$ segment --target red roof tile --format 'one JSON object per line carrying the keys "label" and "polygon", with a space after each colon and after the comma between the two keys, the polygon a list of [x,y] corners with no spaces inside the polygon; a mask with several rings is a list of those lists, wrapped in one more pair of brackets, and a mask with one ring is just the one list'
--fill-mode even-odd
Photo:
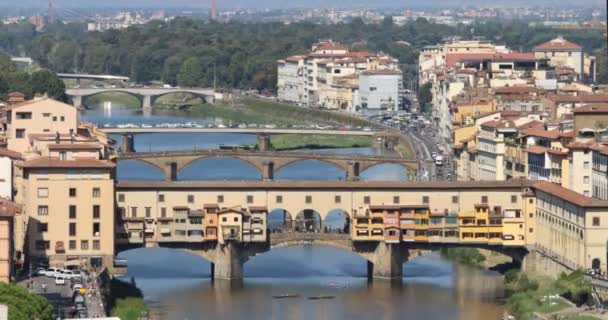
{"label": "red roof tile", "polygon": [[14,160],[18,159],[22,159],[22,157],[21,153],[5,148],[0,148],[0,156],[6,157],[10,158]]}
{"label": "red roof tile", "polygon": [[608,207],[608,201],[592,199],[576,192],[562,187],[558,185],[549,182],[543,181],[539,181],[534,183],[533,184],[533,188],[539,190],[543,192],[560,198],[564,200],[579,206],[584,207]]}
{"label": "red roof tile", "polygon": [[91,144],[77,143],[73,144],[69,143],[64,143],[66,144],[54,144],[48,145],[49,150],[97,150],[101,149],[101,145],[97,144]]}
{"label": "red roof tile", "polygon": [[501,87],[494,89],[494,93],[497,94],[512,94],[531,93],[540,93],[544,91],[545,90],[536,87],[528,86],[504,86],[506,87]]}
{"label": "red roof tile", "polygon": [[571,51],[582,50],[582,47],[577,44],[568,41],[560,37],[538,45],[533,48],[533,51]]}
{"label": "red roof tile", "polygon": [[544,127],[537,126],[530,128],[521,130],[520,133],[523,136],[533,136],[545,138],[550,139],[558,139],[560,136],[560,131],[556,129],[552,130],[545,130]]}
{"label": "red roof tile", "polygon": [[575,114],[578,113],[608,113],[608,103],[604,104],[598,104],[582,106],[574,109],[573,111]]}
{"label": "red roof tile", "polygon": [[113,162],[102,160],[84,158],[73,160],[60,160],[54,157],[42,157],[34,159],[25,161],[18,164],[19,167],[28,168],[113,168],[116,166]]}
{"label": "red roof tile", "polygon": [[513,52],[509,53],[457,53],[447,54],[446,63],[448,66],[452,66],[462,61],[481,61],[485,60],[508,61],[524,61],[535,60],[533,53],[528,53]]}

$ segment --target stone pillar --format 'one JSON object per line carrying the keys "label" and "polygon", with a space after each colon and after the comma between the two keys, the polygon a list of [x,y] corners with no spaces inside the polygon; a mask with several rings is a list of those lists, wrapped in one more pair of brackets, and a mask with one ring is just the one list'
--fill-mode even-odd
{"label": "stone pillar", "polygon": [[134,135],[130,133],[126,133],[122,135],[121,140],[120,152],[124,153],[135,152],[134,143]]}
{"label": "stone pillar", "polygon": [[262,179],[266,181],[275,179],[274,178],[274,163],[271,161],[265,161],[263,162]]}
{"label": "stone pillar", "polygon": [[215,250],[215,259],[213,269],[213,275],[214,279],[235,280],[243,279],[243,268],[244,262],[242,258],[242,254],[240,244],[232,242],[225,244],[218,244]]}
{"label": "stone pillar", "polygon": [[349,162],[348,165],[347,176],[347,180],[351,181],[355,181],[360,179],[360,163],[358,162]]}
{"label": "stone pillar", "polygon": [[82,106],[82,96],[71,96],[72,100],[73,106],[77,108],[81,108]]}
{"label": "stone pillar", "polygon": [[268,151],[272,150],[271,140],[270,139],[270,135],[263,134],[259,134],[257,135],[258,143],[258,150],[261,151]]}
{"label": "stone pillar", "polygon": [[168,168],[167,176],[167,180],[173,181],[177,181],[177,163],[175,162],[170,162],[168,163],[167,164]]}
{"label": "stone pillar", "polygon": [[144,110],[149,109],[147,110],[151,109],[152,105],[152,96],[148,95],[144,95],[142,101],[142,107]]}
{"label": "stone pillar", "polygon": [[[402,273],[403,263],[407,261],[408,255],[408,250],[398,244],[388,244],[383,242],[379,242],[375,250],[371,255],[369,260],[372,264],[368,264],[368,274],[372,274],[374,279],[400,280],[402,277]],[[373,270],[369,270],[370,266]]]}

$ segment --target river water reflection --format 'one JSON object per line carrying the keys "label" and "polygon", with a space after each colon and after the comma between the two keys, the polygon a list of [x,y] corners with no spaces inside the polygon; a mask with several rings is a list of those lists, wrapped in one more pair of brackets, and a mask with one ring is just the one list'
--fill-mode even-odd
{"label": "river water reflection", "polygon": [[[186,319],[306,319],[419,319],[423,320],[472,319],[500,319],[504,308],[495,302],[503,295],[502,279],[497,274],[487,271],[457,267],[433,254],[416,258],[404,264],[404,282],[398,286],[379,281],[369,284],[366,279],[366,262],[356,254],[329,247],[311,246],[299,246],[278,249],[255,257],[245,264],[245,278],[242,283],[229,285],[222,281],[213,283],[209,280],[210,264],[199,257],[180,251],[165,249],[138,249],[121,253],[119,257],[129,260],[129,272],[125,279],[134,278],[157,319],[181,320]],[[227,134],[149,134],[136,136],[136,151],[163,151],[199,148],[219,148],[220,144],[235,145],[257,142],[255,135]],[[261,176],[255,169],[236,159],[214,158],[193,163],[179,173],[178,180],[258,180]],[[127,109],[115,108],[110,112],[99,109],[85,111],[81,119],[99,124],[142,123],[216,122],[218,120],[153,115],[145,117]],[[305,161],[290,165],[275,174],[277,180],[343,180],[346,173],[331,165],[313,161]],[[139,162],[124,161],[118,164],[118,179],[159,180],[165,179],[159,170]],[[404,168],[398,165],[380,165],[362,172],[363,180],[407,180]],[[378,154],[377,150],[369,148],[318,150],[313,152],[334,152],[346,154]],[[272,296],[287,293],[299,294],[301,298],[276,300]],[[336,299],[314,301],[305,298],[317,295],[333,295]]]}

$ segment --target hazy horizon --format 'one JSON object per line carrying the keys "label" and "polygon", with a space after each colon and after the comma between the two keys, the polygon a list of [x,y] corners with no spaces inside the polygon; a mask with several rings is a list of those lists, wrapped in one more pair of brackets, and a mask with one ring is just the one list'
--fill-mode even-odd
{"label": "hazy horizon", "polygon": [[[217,0],[218,8],[270,8],[275,9],[327,7],[345,8],[350,7],[433,7],[444,7],[448,8],[470,6],[487,6],[491,5],[507,7],[518,6],[548,6],[553,7],[557,6],[566,7],[606,7],[606,0],[579,0],[574,3],[562,4],[553,0],[508,0],[504,1],[490,0],[434,0],[430,1],[412,0],[375,0],[371,6],[369,0],[248,0]],[[106,8],[110,7],[125,8],[178,8],[182,7],[203,8],[210,7],[211,0],[131,0],[127,2],[120,0],[106,0],[102,2],[91,0],[53,0],[54,5],[59,8],[63,7],[80,8]],[[17,8],[34,8],[38,7],[45,8],[48,4],[48,0],[20,0],[17,5],[14,0],[0,0],[0,6],[9,6]]]}

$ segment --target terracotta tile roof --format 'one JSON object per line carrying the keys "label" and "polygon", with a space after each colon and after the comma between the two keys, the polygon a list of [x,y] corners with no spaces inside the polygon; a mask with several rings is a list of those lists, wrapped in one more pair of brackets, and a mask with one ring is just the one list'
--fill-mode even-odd
{"label": "terracotta tile roof", "polygon": [[512,94],[531,93],[539,93],[544,92],[544,90],[536,87],[528,86],[513,86],[509,87],[501,87],[494,89],[494,93],[497,94]]}
{"label": "terracotta tile roof", "polygon": [[556,129],[552,130],[545,130],[544,127],[543,127],[538,126],[530,128],[521,130],[520,133],[523,136],[532,136],[545,138],[554,140],[559,138],[560,136],[560,131]]}
{"label": "terracotta tile roof", "polygon": [[462,61],[481,61],[485,60],[508,61],[531,61],[535,60],[533,53],[528,53],[513,52],[509,53],[457,53],[447,54],[446,63],[448,66],[452,66]]}
{"label": "terracotta tile roof", "polygon": [[73,144],[69,143],[71,144],[52,144],[48,145],[48,149],[51,150],[97,150],[101,149],[101,145],[95,144],[89,144],[77,143]]}
{"label": "terracotta tile roof", "polygon": [[535,189],[554,196],[579,206],[584,207],[608,207],[608,201],[603,200],[599,200],[588,197],[571,190],[567,189],[555,184],[549,182],[543,181],[538,181],[533,183],[532,187]]}
{"label": "terracotta tile roof", "polygon": [[574,113],[608,113],[608,103],[604,104],[599,104],[589,105],[578,107],[573,110]]}
{"label": "terracotta tile roof", "polygon": [[539,154],[544,154],[549,148],[544,147],[535,145],[533,146],[531,146],[525,149],[524,151],[528,153]]}
{"label": "terracotta tile roof", "polygon": [[491,111],[489,112],[485,112],[478,114],[473,117],[473,119],[478,119],[491,115],[495,114],[499,114],[501,112],[499,111]]}
{"label": "terracotta tile roof", "polygon": [[525,149],[524,151],[529,153],[538,154],[550,153],[551,154],[565,156],[563,155],[568,155],[568,151],[560,151],[550,148],[534,145],[536,146],[531,146]]}
{"label": "terracotta tile roof", "polygon": [[485,122],[481,124],[482,127],[498,129],[508,128],[512,128],[516,129],[516,127],[512,121],[508,120],[493,120],[491,121]]}
{"label": "terracotta tile roof", "polygon": [[113,168],[116,166],[113,162],[102,160],[83,158],[78,159],[74,160],[60,160],[55,157],[42,157],[34,159],[25,161],[18,164],[19,167],[26,168]]}
{"label": "terracotta tile roof", "polygon": [[608,155],[608,146],[606,145],[600,144],[596,144],[590,148],[592,148],[594,150],[606,155]]}
{"label": "terracotta tile roof", "polygon": [[254,212],[267,211],[267,207],[263,206],[251,206],[247,209],[249,209],[249,211]]}
{"label": "terracotta tile roof", "polygon": [[590,141],[586,143],[584,142],[575,141],[568,144],[567,147],[570,149],[586,149],[591,148],[595,145],[596,145],[595,141]]}
{"label": "terracotta tile roof", "polygon": [[560,95],[552,95],[547,98],[557,103],[563,102],[566,103],[570,102],[573,103],[586,103],[584,102],[593,103],[608,103],[608,94],[581,94],[577,96],[571,95],[562,94]]}
{"label": "terracotta tile roof", "polygon": [[315,51],[330,50],[346,50],[348,49],[344,46],[338,43],[325,43],[316,48]]}
{"label": "terracotta tile roof", "polygon": [[533,48],[533,51],[571,51],[582,50],[582,47],[577,44],[568,41],[560,37],[549,41],[538,45]]}
{"label": "terracotta tile roof", "polygon": [[63,104],[70,107],[75,108],[73,105],[67,104],[45,96],[46,97],[37,97],[33,99],[14,104],[8,106],[6,109],[8,111],[19,108],[36,103],[38,103],[46,101],[52,101]]}
{"label": "terracotta tile roof", "polygon": [[265,190],[287,190],[291,189],[304,190],[333,190],[342,188],[356,190],[373,190],[377,189],[392,190],[401,190],[408,189],[417,190],[440,189],[456,190],[461,189],[496,188],[518,188],[530,186],[532,182],[527,180],[512,180],[508,181],[460,181],[438,182],[423,182],[419,181],[405,182],[371,181],[117,181],[117,188],[122,190],[133,189],[151,189],[156,190],[168,188],[175,190],[256,190],[260,191]]}
{"label": "terracotta tile roof", "polygon": [[11,150],[6,148],[0,148],[0,156],[5,157],[7,157],[13,159],[13,160],[22,159],[22,154],[16,151]]}
{"label": "terracotta tile roof", "polygon": [[574,138],[575,134],[574,130],[572,130],[565,132],[561,132],[560,135],[560,137],[567,138]]}
{"label": "terracotta tile roof", "polygon": [[219,205],[217,204],[205,204],[204,203],[203,208],[219,208]]}

